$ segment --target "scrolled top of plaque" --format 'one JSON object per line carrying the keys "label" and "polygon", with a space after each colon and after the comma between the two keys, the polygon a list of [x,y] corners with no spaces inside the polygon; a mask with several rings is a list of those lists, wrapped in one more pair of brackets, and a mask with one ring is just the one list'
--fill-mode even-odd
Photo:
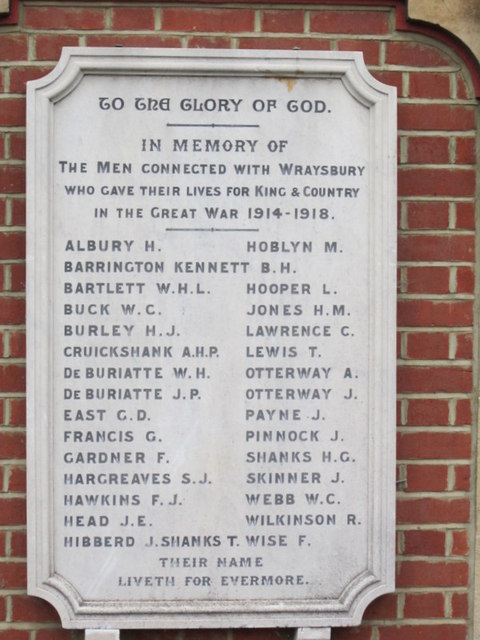
{"label": "scrolled top of plaque", "polygon": [[328,637],[327,627],[358,623],[368,602],[393,589],[394,543],[395,303],[395,90],[373,79],[359,53],[68,48],[51,74],[28,84],[28,462],[29,592],[53,603],[66,627],[91,629],[268,626],[302,627],[299,637]]}
{"label": "scrolled top of plaque", "polygon": [[70,89],[85,75],[98,74],[102,75],[128,74],[145,76],[150,75],[194,75],[238,77],[252,76],[267,77],[321,77],[340,78],[351,91],[367,104],[374,104],[383,96],[395,96],[395,88],[381,83],[370,74],[364,63],[362,53],[353,51],[332,52],[324,51],[320,52],[295,50],[291,51],[275,51],[223,50],[205,49],[198,55],[190,50],[180,49],[64,47],[58,65],[46,76],[29,83],[31,90],[44,90],[49,86],[55,87],[59,94]]}

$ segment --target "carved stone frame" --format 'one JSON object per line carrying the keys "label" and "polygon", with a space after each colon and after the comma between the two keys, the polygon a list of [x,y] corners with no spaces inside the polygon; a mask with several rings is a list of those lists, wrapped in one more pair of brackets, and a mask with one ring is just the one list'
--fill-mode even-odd
{"label": "carved stone frame", "polygon": [[[29,593],[46,599],[56,607],[66,628],[114,629],[125,628],[251,627],[282,626],[321,628],[359,624],[365,608],[371,601],[394,588],[395,402],[395,243],[396,231],[395,176],[396,163],[395,90],[376,81],[367,71],[360,53],[342,52],[262,52],[166,50],[65,48],[57,68],[44,78],[28,84],[28,242],[27,251],[28,277],[28,459],[29,482],[28,514],[29,524]],[[52,171],[53,159],[52,134],[56,104],[89,75],[213,75],[255,77],[279,76],[284,77],[339,78],[348,92],[370,112],[369,144],[372,173],[369,187],[370,235],[369,299],[375,303],[371,305],[369,373],[368,480],[372,492],[368,497],[368,565],[345,589],[338,600],[243,601],[84,601],[66,576],[56,573],[53,539],[53,469],[51,447],[53,437],[51,395],[52,376],[51,347],[54,340],[51,319],[44,303],[51,298],[53,275],[49,249],[52,233]]]}

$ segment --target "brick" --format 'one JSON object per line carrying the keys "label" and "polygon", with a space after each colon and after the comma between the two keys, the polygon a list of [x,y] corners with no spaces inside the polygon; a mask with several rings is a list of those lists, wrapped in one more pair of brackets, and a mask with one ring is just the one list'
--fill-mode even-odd
{"label": "brick", "polygon": [[428,136],[413,136],[408,138],[407,162],[415,164],[449,164],[449,139],[444,137]]}
{"label": "brick", "polygon": [[[229,640],[230,635],[226,630],[218,629],[191,629],[188,633],[192,640]],[[245,631],[245,640],[260,640],[260,633],[256,630],[245,630],[239,631],[232,631],[232,637],[242,639]],[[177,640],[177,637],[174,631],[166,631],[161,632],[161,639],[159,635],[158,640]],[[265,632],[266,640],[274,640],[272,632],[269,630],[264,630]]]}
{"label": "brick", "polygon": [[397,501],[397,522],[403,524],[434,524],[459,523],[465,523],[469,521],[469,513],[470,507],[468,499],[459,498],[451,499],[445,499],[440,497],[430,498],[412,498],[408,497]]}
{"label": "brick", "polygon": [[443,593],[407,593],[405,597],[404,614],[404,618],[432,618],[443,617],[444,613],[444,606],[445,606]]}
{"label": "brick", "polygon": [[453,489],[457,491],[469,491],[471,487],[470,486],[470,475],[471,477],[470,467],[467,465],[457,465],[454,470],[455,477]]}
{"label": "brick", "polygon": [[476,143],[475,138],[471,137],[460,137],[456,139],[456,162],[459,164],[475,164],[476,160]]}
{"label": "brick", "polygon": [[35,44],[35,56],[37,60],[58,60],[61,54],[62,47],[73,47],[79,45],[79,37],[75,35],[65,34],[36,34],[34,42]]}
{"label": "brick", "polygon": [[21,392],[25,390],[25,367],[20,365],[0,365],[0,387],[3,392]]}
{"label": "brick", "polygon": [[186,32],[190,31],[205,32],[236,32],[253,31],[254,27],[254,11],[250,9],[216,9],[204,8],[200,9],[179,7],[180,8],[164,8],[162,12],[162,20],[161,25],[163,31],[179,31]]}
{"label": "brick", "polygon": [[[384,84],[388,84],[392,86],[397,88],[397,92],[399,97],[403,96],[403,71],[383,71],[376,69],[371,69],[370,72],[372,76]],[[363,44],[363,41],[355,41],[355,44]]]}
{"label": "brick", "polygon": [[463,202],[457,202],[456,205],[456,229],[475,229],[475,209],[473,203]]}
{"label": "brick", "polygon": [[[140,630],[128,632],[128,630],[122,631],[122,640],[179,640],[179,636],[175,629],[169,630],[164,629],[161,631],[140,631]],[[242,636],[241,631],[237,637],[234,629],[232,632],[232,638],[238,637],[241,640]],[[216,640],[215,632],[212,631],[212,640]],[[193,630],[189,630],[188,635],[193,634]],[[248,640],[248,634],[246,639]],[[82,640],[82,638],[77,639]]]}
{"label": "brick", "polygon": [[[0,330],[0,357],[7,357],[7,348],[8,332],[4,330]],[[3,274],[2,265],[0,265],[0,278],[3,278]]]}
{"label": "brick", "polygon": [[0,526],[17,526],[26,524],[26,502],[25,498],[13,498],[0,495]]}
{"label": "brick", "polygon": [[469,267],[457,267],[457,293],[474,293],[475,283],[475,275],[473,269]]}
{"label": "brick", "polygon": [[0,126],[4,127],[15,126],[25,126],[25,113],[26,107],[24,98],[6,98],[0,100]]}
{"label": "brick", "polygon": [[9,470],[7,466],[7,465],[2,464],[0,468],[0,492],[4,492],[3,493],[8,491],[8,483],[6,474],[7,474]]}
{"label": "brick", "polygon": [[337,45],[339,51],[359,51],[363,52],[365,64],[370,65],[378,65],[380,58],[380,43],[370,40],[357,41],[353,40],[338,40]]}
{"label": "brick", "polygon": [[471,301],[467,300],[459,300],[446,302],[431,300],[399,300],[398,305],[398,320],[399,326],[425,327],[446,326],[472,326],[473,320],[473,309]]}
{"label": "brick", "polygon": [[26,471],[25,467],[14,466],[10,468],[9,472],[8,481],[8,491],[15,493],[25,493],[26,489]]}
{"label": "brick", "polygon": [[10,272],[10,277],[11,281],[9,290],[17,292],[25,291],[26,273],[26,265],[23,263],[15,263],[10,265],[9,264]]}
{"label": "brick", "polygon": [[397,357],[403,357],[402,354],[402,335],[404,335],[400,332],[397,332],[396,339],[396,349]]}
{"label": "brick", "polygon": [[454,235],[420,235],[412,234],[410,235],[400,235],[398,239],[398,257],[399,261],[440,261],[444,262],[467,261],[473,261],[475,254],[475,244],[473,235],[456,236]]}
{"label": "brick", "polygon": [[473,355],[473,337],[471,333],[464,334],[458,333],[456,339],[456,347],[455,358],[460,359],[472,359]]}
{"label": "brick", "polygon": [[4,296],[0,296],[0,324],[25,324],[25,298],[16,298]]}
{"label": "brick", "polygon": [[0,225],[3,225],[2,226],[6,224],[6,198],[0,196]]}
{"label": "brick", "polygon": [[[8,331],[2,329],[1,331],[0,329],[0,357],[4,358],[8,357]],[[0,264],[0,278],[4,279],[3,278],[3,274],[2,267]]]}
{"label": "brick", "polygon": [[[191,635],[193,640],[228,640],[229,636],[225,630],[215,629],[196,629],[194,630],[190,630],[189,635]],[[260,640],[261,637],[260,630],[253,630],[247,631],[244,640]],[[237,630],[232,633],[234,639],[242,640],[243,636],[243,630]],[[266,640],[274,640],[270,630],[266,630]],[[169,640],[168,637],[164,640]],[[175,638],[171,639],[175,640]]]}
{"label": "brick", "polygon": [[25,434],[18,432],[0,432],[0,459],[4,460],[7,459],[24,459],[26,451],[25,448]]}
{"label": "brick", "polygon": [[406,468],[407,473],[406,492],[420,492],[424,491],[433,492],[442,492],[447,490],[448,486],[448,467],[445,465],[415,465],[409,464]]}
{"label": "brick", "polygon": [[467,555],[469,552],[468,531],[463,530],[459,531],[452,531],[452,555]]}
{"label": "brick", "polygon": [[468,593],[453,593],[451,602],[452,618],[468,618],[469,614],[469,608]]}
{"label": "brick", "polygon": [[330,41],[311,38],[277,37],[268,38],[256,37],[241,37],[238,43],[239,49],[276,49],[283,50],[295,47],[301,50],[330,50],[331,46]]}
{"label": "brick", "polygon": [[0,531],[0,556],[1,558],[6,557],[6,531]]}
{"label": "brick", "polygon": [[471,437],[469,433],[447,432],[426,432],[412,432],[399,434],[397,455],[399,459],[434,459],[438,458],[449,459],[457,459],[470,458],[471,452]]}
{"label": "brick", "polygon": [[460,99],[466,99],[473,98],[474,96],[471,91],[467,85],[464,78],[461,74],[457,74],[457,97]]}
{"label": "brick", "polygon": [[216,48],[229,49],[231,46],[231,41],[228,37],[212,36],[198,36],[194,35],[187,38],[187,48]]}
{"label": "brick", "polygon": [[[0,589],[15,589],[26,588],[26,562],[5,562],[0,564]],[[5,636],[5,640],[12,640],[11,636]]]}
{"label": "brick", "polygon": [[404,555],[433,556],[445,556],[445,551],[446,537],[444,531],[432,530],[408,530],[403,532],[404,540]]}
{"label": "brick", "polygon": [[177,48],[181,47],[181,38],[174,36],[165,36],[146,34],[127,35],[121,34],[102,34],[100,35],[90,35],[86,36],[86,42],[87,46],[116,46],[120,45],[126,47],[156,47]]}
{"label": "brick", "polygon": [[450,285],[450,275],[449,268],[445,267],[425,267],[410,267],[406,269],[407,281],[407,287],[406,291],[409,293],[449,293]]}
{"label": "brick", "polygon": [[0,233],[0,253],[2,260],[21,259],[25,259],[25,233],[21,232],[9,232],[5,233]]}
{"label": "brick", "polygon": [[83,8],[79,9],[72,7],[65,8],[52,6],[48,7],[42,7],[26,6],[24,9],[24,25],[27,29],[48,30],[74,29],[79,30],[104,29],[105,10],[98,8]]}
{"label": "brick", "polygon": [[471,197],[475,194],[475,171],[472,169],[451,169],[412,167],[400,167],[398,173],[398,192],[400,196],[423,196]]}
{"label": "brick", "polygon": [[417,392],[424,393],[443,392],[452,393],[461,392],[468,393],[472,391],[472,373],[471,369],[467,368],[449,366],[443,367],[428,367],[406,366],[399,366],[397,378],[398,390],[399,393],[413,393]]}
{"label": "brick", "polygon": [[455,426],[466,425],[468,426],[472,424],[472,416],[471,401],[466,399],[459,399],[456,403],[456,415]]}
{"label": "brick", "polygon": [[20,226],[25,225],[26,214],[25,205],[25,197],[17,198],[11,198],[12,212],[12,225],[16,226]]}
{"label": "brick", "polygon": [[11,531],[11,558],[25,558],[27,551],[27,539],[26,532],[21,530]]}
{"label": "brick", "polygon": [[449,222],[449,209],[448,202],[409,202],[407,206],[408,229],[444,229],[448,228]]}
{"label": "brick", "polygon": [[4,597],[0,597],[0,621],[5,621],[6,619],[6,598]]}
{"label": "brick", "polygon": [[427,131],[432,130],[451,131],[474,130],[475,126],[475,114],[471,107],[460,105],[453,105],[439,104],[435,105],[427,104],[418,104],[404,103],[398,105],[398,128],[401,130],[423,130]]}
{"label": "brick", "polygon": [[36,636],[35,640],[80,640],[76,632],[64,629],[56,628],[54,629],[41,629],[36,632]]}
{"label": "brick", "polygon": [[26,405],[25,398],[13,398],[9,400],[10,406],[10,419],[9,426],[14,426],[14,427],[26,425]]}
{"label": "brick", "polygon": [[333,632],[332,640],[372,640],[372,635],[373,631],[371,627],[362,626],[364,627],[358,627],[336,628]]}
{"label": "brick", "polygon": [[411,98],[446,99],[450,98],[450,74],[446,73],[424,72],[413,72],[409,74],[409,95]]}
{"label": "brick", "polygon": [[10,357],[13,358],[24,358],[26,355],[26,339],[24,331],[14,331],[9,333]]}
{"label": "brick", "polygon": [[0,59],[2,62],[17,61],[22,61],[28,59],[28,36],[25,34],[16,34],[2,33],[2,37],[0,39]]}
{"label": "brick", "polygon": [[397,594],[387,594],[378,598],[368,606],[364,614],[364,619],[369,620],[396,619],[397,615]]}
{"label": "brick", "polygon": [[401,415],[402,402],[399,400],[397,400],[396,405],[396,422],[399,426],[402,422]]}
{"label": "brick", "polygon": [[412,426],[440,426],[449,424],[449,408],[448,401],[440,399],[409,399],[407,411],[407,425]]}
{"label": "brick", "polygon": [[464,625],[452,624],[416,625],[404,625],[392,627],[387,627],[379,629],[378,640],[466,640],[467,636],[467,627]]}
{"label": "brick", "polygon": [[453,65],[453,60],[442,51],[434,47],[435,46],[411,42],[403,42],[388,42],[386,50],[386,63],[390,65],[398,65],[414,67],[432,67]]}
{"label": "brick", "polygon": [[[122,640],[179,640],[179,636],[175,630],[166,631],[168,630],[157,631],[138,630],[133,632],[132,632],[124,631],[122,631]],[[220,640],[224,636],[219,632],[210,631],[212,640]],[[192,629],[188,633],[189,637],[191,634],[195,636]],[[203,630],[204,637],[208,630]],[[231,636],[235,636],[235,631],[233,631]],[[238,637],[241,639],[241,633]],[[81,637],[77,640],[83,640]]]}
{"label": "brick", "polygon": [[58,615],[52,605],[42,599],[30,596],[14,595],[11,598],[12,622],[53,622],[58,620]]}
{"label": "brick", "polygon": [[0,133],[0,160],[5,160],[7,156],[6,142],[7,134],[5,133]]}
{"label": "brick", "polygon": [[0,264],[0,290],[6,291],[4,292],[10,291],[10,287],[8,281],[8,275],[10,268],[11,265],[4,264]]}
{"label": "brick", "polygon": [[397,587],[455,587],[466,586],[468,583],[468,564],[465,562],[443,562],[412,560],[404,560],[397,566]]}
{"label": "brick", "polygon": [[10,74],[10,89],[11,93],[26,93],[26,82],[45,76],[53,68],[50,66],[22,66],[20,67],[12,68]]}
{"label": "brick", "polygon": [[136,7],[114,7],[112,15],[112,29],[119,30],[149,30],[153,31],[155,28],[155,10],[151,7],[144,7],[138,6]]}
{"label": "brick", "polygon": [[7,631],[0,631],[0,640],[29,640],[30,636],[28,631],[22,630],[16,630],[12,629]]}
{"label": "brick", "polygon": [[25,193],[25,168],[22,166],[11,166],[7,165],[5,166],[0,166],[0,191],[7,194],[20,193]]}
{"label": "brick", "polygon": [[10,141],[10,159],[17,160],[25,160],[26,156],[26,147],[25,134],[18,132],[12,132],[9,137]]}
{"label": "brick", "polygon": [[328,9],[321,11],[312,11],[310,19],[310,32],[315,33],[362,34],[376,34],[380,35],[389,33],[390,29],[389,20],[389,13],[382,11],[372,11],[332,10]]}
{"label": "brick", "polygon": [[265,10],[262,12],[261,23],[262,31],[266,32],[281,33],[303,33],[304,29],[304,12],[300,10]]}
{"label": "brick", "polygon": [[437,332],[430,333],[421,332],[417,333],[407,333],[407,348],[406,352],[407,358],[416,359],[426,359],[430,360],[437,359],[448,359],[449,353],[449,333]]}

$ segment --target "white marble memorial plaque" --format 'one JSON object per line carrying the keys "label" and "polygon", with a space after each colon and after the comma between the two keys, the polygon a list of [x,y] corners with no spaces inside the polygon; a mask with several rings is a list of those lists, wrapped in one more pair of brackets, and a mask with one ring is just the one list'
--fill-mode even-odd
{"label": "white marble memorial plaque", "polygon": [[275,626],[327,627],[358,623],[366,604],[392,588],[394,551],[395,199],[394,89],[376,82],[357,53],[199,51],[131,49],[66,49],[55,71],[29,85],[28,222],[29,590],[56,606],[66,627],[87,628]]}

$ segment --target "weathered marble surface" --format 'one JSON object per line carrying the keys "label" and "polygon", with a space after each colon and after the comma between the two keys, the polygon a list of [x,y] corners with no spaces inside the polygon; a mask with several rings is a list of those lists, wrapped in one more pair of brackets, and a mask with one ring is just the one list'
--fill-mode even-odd
{"label": "weathered marble surface", "polygon": [[373,80],[357,53],[185,51],[67,49],[54,72],[29,86],[28,228],[29,300],[29,589],[57,606],[65,626],[93,628],[106,620],[114,627],[278,626],[323,627],[357,623],[368,602],[393,588],[394,533],[395,301],[395,91]]}

